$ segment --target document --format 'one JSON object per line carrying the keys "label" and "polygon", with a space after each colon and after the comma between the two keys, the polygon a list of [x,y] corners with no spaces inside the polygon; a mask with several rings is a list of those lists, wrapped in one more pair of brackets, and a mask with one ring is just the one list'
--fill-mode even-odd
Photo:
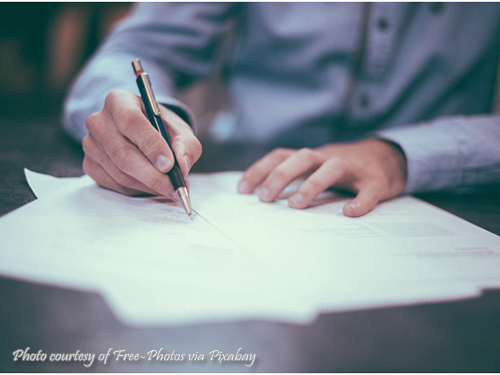
{"label": "document", "polygon": [[99,187],[88,176],[72,179],[61,179],[26,171],[28,182],[39,199],[5,216],[0,219],[0,274],[25,280],[100,292],[119,320],[127,324],[138,326],[255,319],[302,323],[312,322],[320,313],[458,299],[479,296],[483,288],[500,287],[500,238],[457,217],[413,197],[402,197],[380,204],[374,211],[360,218],[343,217],[342,207],[348,198],[332,193],[322,194],[312,207],[304,210],[289,209],[284,198],[272,204],[261,203],[255,195],[241,195],[235,190],[242,172],[190,175],[192,205],[195,211],[192,222],[177,203],[163,198],[141,198],[127,197]]}

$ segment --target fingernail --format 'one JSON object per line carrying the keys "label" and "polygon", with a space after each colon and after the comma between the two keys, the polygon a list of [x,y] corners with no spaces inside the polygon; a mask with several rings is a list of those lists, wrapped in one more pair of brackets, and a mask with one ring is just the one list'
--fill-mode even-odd
{"label": "fingernail", "polygon": [[262,188],[260,189],[259,190],[258,195],[261,200],[266,201],[269,199],[270,192],[269,191],[267,188]]}
{"label": "fingernail", "polygon": [[351,215],[355,214],[358,209],[359,209],[360,205],[359,203],[354,203],[352,202],[345,205],[344,209],[346,213],[346,214]]}
{"label": "fingernail", "polygon": [[247,182],[245,180],[241,180],[239,183],[238,187],[238,191],[241,193],[247,193],[248,191],[249,186]]}
{"label": "fingernail", "polygon": [[296,194],[288,200],[290,201],[290,202],[292,206],[297,207],[299,207],[302,203],[304,199],[304,197],[300,194]]}
{"label": "fingernail", "polygon": [[159,155],[156,161],[157,167],[161,172],[165,172],[169,170],[172,164],[172,162],[167,157],[163,155]]}

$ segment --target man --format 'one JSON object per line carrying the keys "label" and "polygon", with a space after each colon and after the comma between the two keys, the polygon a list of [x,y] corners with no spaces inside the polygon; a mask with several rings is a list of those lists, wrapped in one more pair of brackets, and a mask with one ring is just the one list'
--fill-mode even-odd
{"label": "man", "polygon": [[201,145],[193,133],[195,122],[189,109],[174,98],[176,91],[210,75],[218,68],[215,52],[225,33],[233,26],[234,40],[230,55],[223,65],[225,82],[231,96],[233,127],[227,141],[273,146],[278,147],[248,169],[238,187],[241,193],[250,193],[257,189],[262,202],[273,202],[285,186],[302,175],[308,178],[288,200],[290,207],[305,208],[322,191],[332,186],[356,192],[356,197],[345,205],[343,211],[347,216],[360,216],[374,208],[378,202],[405,193],[439,190],[462,191],[500,183],[500,117],[483,115],[491,111],[500,46],[500,5],[469,3],[236,3],[145,3],[136,5],[131,16],[114,31],[83,71],[73,86],[65,105],[64,126],[77,139],[82,139],[85,153],[84,170],[102,186],[127,194],[148,193],[172,196],[172,188],[165,172],[172,167],[172,152],[145,117],[130,66],[132,59],[139,58],[152,79],[156,95],[184,176],[201,155]]}

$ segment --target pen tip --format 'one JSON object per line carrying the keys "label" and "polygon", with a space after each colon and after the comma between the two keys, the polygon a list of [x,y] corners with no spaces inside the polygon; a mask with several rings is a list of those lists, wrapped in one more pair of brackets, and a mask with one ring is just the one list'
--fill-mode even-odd
{"label": "pen tip", "polygon": [[192,221],[192,212],[191,205],[189,197],[189,194],[186,187],[181,187],[176,191],[179,199],[184,209],[191,219]]}

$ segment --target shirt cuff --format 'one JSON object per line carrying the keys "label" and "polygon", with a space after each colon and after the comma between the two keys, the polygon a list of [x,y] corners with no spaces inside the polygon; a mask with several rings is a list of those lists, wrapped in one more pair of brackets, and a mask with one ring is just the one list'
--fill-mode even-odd
{"label": "shirt cuff", "polygon": [[461,175],[459,161],[459,145],[455,142],[450,142],[450,135],[446,133],[448,129],[439,129],[439,127],[434,127],[430,122],[425,124],[410,126],[406,128],[397,128],[380,131],[376,133],[376,137],[393,142],[400,146],[405,155],[407,162],[407,178],[404,193],[409,194],[420,192],[424,192],[442,190],[447,190],[459,186],[461,179]]}
{"label": "shirt cuff", "polygon": [[189,107],[180,101],[172,97],[166,96],[160,96],[156,98],[157,102],[161,104],[172,111],[177,115],[184,121],[192,128],[194,134],[197,135],[198,133],[198,127],[195,115]]}

